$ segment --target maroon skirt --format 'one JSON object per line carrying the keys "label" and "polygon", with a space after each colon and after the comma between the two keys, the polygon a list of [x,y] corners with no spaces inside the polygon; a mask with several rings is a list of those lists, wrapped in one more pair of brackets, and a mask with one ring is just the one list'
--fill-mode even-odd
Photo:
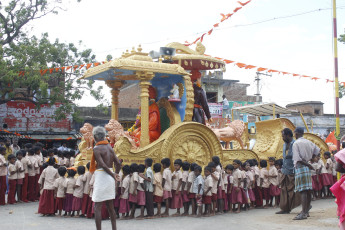
{"label": "maroon skirt", "polygon": [[327,173],[323,173],[321,174],[322,182],[323,186],[329,186],[333,183],[332,182],[330,178],[330,175],[332,175]]}
{"label": "maroon skirt", "polygon": [[251,202],[254,202],[255,200],[255,195],[253,189],[248,189],[249,198]]}
{"label": "maroon skirt", "polygon": [[264,198],[266,200],[270,200],[271,196],[270,198],[270,189],[268,188],[262,188],[263,199]]}
{"label": "maroon skirt", "polygon": [[158,196],[154,195],[154,202],[157,203],[162,203],[163,201],[163,197],[162,196]]}
{"label": "maroon skirt", "polygon": [[188,196],[187,191],[183,191],[182,198],[183,203],[189,202],[190,200]]}
{"label": "maroon skirt", "polygon": [[127,199],[122,199],[121,197],[120,202],[119,213],[128,213],[130,210],[129,200]]}
{"label": "maroon skirt", "polygon": [[55,212],[54,192],[54,190],[50,190],[44,189],[42,194],[40,197],[39,202],[38,213],[46,215],[47,214],[54,214]]}
{"label": "maroon skirt", "polygon": [[170,198],[172,198],[172,192],[170,191],[163,190],[163,198],[164,200]]}
{"label": "maroon skirt", "polygon": [[82,202],[82,206],[81,209],[83,215],[86,215],[87,213],[88,204],[89,200],[89,195],[87,194],[83,194]]}
{"label": "maroon skirt", "polygon": [[222,189],[221,186],[218,186],[217,191],[217,199],[223,199],[222,193]]}
{"label": "maroon skirt", "polygon": [[212,196],[206,196],[204,195],[202,199],[203,204],[211,204],[212,202]]}
{"label": "maroon skirt", "polygon": [[66,193],[65,198],[65,210],[66,212],[70,212],[74,210],[72,210],[73,198],[73,194]]}
{"label": "maroon skirt", "polygon": [[82,202],[83,198],[81,198],[73,196],[72,206],[72,210],[75,211],[80,211],[82,207]]}
{"label": "maroon skirt", "polygon": [[189,193],[188,196],[189,199],[195,199],[196,196],[195,193]]}
{"label": "maroon skirt", "polygon": [[55,211],[60,211],[64,210],[64,208],[65,198],[61,198],[57,197],[55,201]]}
{"label": "maroon skirt", "polygon": [[137,203],[138,199],[138,197],[137,199],[138,193],[137,195],[129,194],[129,198],[128,201],[132,203]]}
{"label": "maroon skirt", "polygon": [[279,187],[272,184],[271,184],[269,188],[270,190],[269,192],[270,196],[279,196],[280,194],[280,189]]}
{"label": "maroon skirt", "polygon": [[217,201],[218,197],[217,194],[212,193],[212,201]]}
{"label": "maroon skirt", "polygon": [[146,202],[145,192],[143,191],[138,190],[137,193],[137,204],[141,206],[144,206]]}
{"label": "maroon skirt", "polygon": [[319,181],[319,176],[317,175],[313,175],[312,178],[312,187],[314,191],[320,191],[322,188],[322,184],[320,179]]}
{"label": "maroon skirt", "polygon": [[241,188],[239,188],[239,191],[235,191],[237,190],[237,187],[233,187],[232,192],[232,200],[231,198],[232,203],[236,204],[238,203],[242,203],[245,198],[243,197]]}
{"label": "maroon skirt", "polygon": [[177,195],[175,190],[172,190],[172,198],[171,207],[169,208],[174,209],[178,209],[183,207],[182,195],[181,194],[182,192],[180,191]]}

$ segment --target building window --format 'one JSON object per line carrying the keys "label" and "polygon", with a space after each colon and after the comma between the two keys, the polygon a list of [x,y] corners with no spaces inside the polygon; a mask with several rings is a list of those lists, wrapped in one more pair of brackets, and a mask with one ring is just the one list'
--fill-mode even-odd
{"label": "building window", "polygon": [[315,109],[314,112],[316,115],[320,115],[320,110],[319,109]]}
{"label": "building window", "polygon": [[209,103],[217,103],[218,97],[217,93],[215,92],[206,92],[207,100]]}

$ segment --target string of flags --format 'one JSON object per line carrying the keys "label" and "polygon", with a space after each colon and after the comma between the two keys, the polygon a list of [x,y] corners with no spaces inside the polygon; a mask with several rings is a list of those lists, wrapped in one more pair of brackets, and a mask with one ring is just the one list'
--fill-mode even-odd
{"label": "string of flags", "polygon": [[[233,65],[238,67],[239,68],[250,69],[255,70],[258,72],[262,72],[266,71],[268,73],[273,73],[279,74],[295,77],[306,78],[308,79],[317,81],[318,80],[323,80],[327,82],[325,83],[332,83],[335,81],[331,79],[327,79],[316,77],[300,74],[292,73],[284,71],[277,70],[263,67],[259,67],[254,65],[251,65],[243,63],[230,60],[218,57],[215,57],[216,59],[224,61],[227,64],[233,64]],[[340,82],[344,87],[345,87],[345,82]],[[205,56],[209,56],[211,55],[207,55]]]}
{"label": "string of flags", "polygon": [[228,19],[245,6],[253,0],[249,0],[249,1],[243,3],[243,2],[238,1],[238,2],[241,6],[238,7],[234,9],[232,13],[224,14],[222,13],[220,14],[222,17],[220,21],[220,22],[215,23],[211,29],[206,33],[203,34],[194,41],[195,42],[190,43],[187,41],[185,41],[185,46],[190,46],[197,43],[200,39],[200,42],[203,42],[204,36],[207,35],[211,35],[213,31],[214,28],[219,27],[219,24],[223,22]]}
{"label": "string of flags", "polygon": [[[29,136],[21,134],[17,132],[12,132],[5,129],[1,130],[3,129],[0,129],[0,132],[4,132],[9,134],[13,134],[18,137],[23,137],[27,139],[38,140],[40,139],[34,139]],[[57,138],[51,140],[70,140],[74,139],[71,137],[69,137],[65,139],[61,138]],[[81,139],[79,136],[77,139]]]}

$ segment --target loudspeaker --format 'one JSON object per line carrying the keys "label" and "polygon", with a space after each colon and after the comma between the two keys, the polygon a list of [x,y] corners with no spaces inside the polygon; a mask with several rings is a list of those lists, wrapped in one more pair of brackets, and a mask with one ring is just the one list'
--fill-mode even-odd
{"label": "loudspeaker", "polygon": [[160,52],[158,52],[153,50],[149,52],[149,56],[153,59],[157,59],[161,56]]}
{"label": "loudspeaker", "polygon": [[176,52],[175,48],[161,47],[160,48],[160,54],[163,56],[173,56],[177,53]]}

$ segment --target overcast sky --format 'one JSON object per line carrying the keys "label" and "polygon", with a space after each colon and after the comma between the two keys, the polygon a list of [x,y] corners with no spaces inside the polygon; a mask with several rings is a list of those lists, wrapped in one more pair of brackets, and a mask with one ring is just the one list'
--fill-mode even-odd
{"label": "overcast sky", "polygon": [[[218,30],[214,31],[211,36],[205,36],[203,43],[206,47],[206,53],[210,55],[257,66],[316,77],[323,79],[334,79],[334,73],[332,27],[332,0],[251,0],[253,1],[220,25]],[[220,13],[231,13],[239,4],[234,0],[216,0],[212,1],[200,0],[151,1],[129,0],[125,1],[103,0],[94,1],[84,0],[79,4],[71,0],[64,5],[67,11],[45,17],[31,24],[32,28],[32,33],[38,35],[47,31],[52,39],[58,38],[62,41],[69,42],[75,42],[82,40],[85,47],[93,50],[100,61],[105,60],[106,55],[110,54],[114,57],[119,57],[123,51],[142,43],[143,51],[158,50],[162,46],[174,41],[179,42],[192,41],[208,30],[221,19]],[[289,103],[305,101],[323,101],[325,113],[334,113],[334,86],[324,80],[315,81],[296,77],[273,74],[273,77],[262,77],[261,91],[264,102],[274,102],[284,106]],[[245,70],[229,64],[224,75],[226,79],[235,79],[252,85],[248,88],[249,94],[253,94],[257,91],[254,82],[255,70]],[[345,0],[338,0],[338,36],[344,32],[345,24]],[[339,62],[339,75],[340,81],[345,81],[345,45],[338,42]],[[98,103],[88,98],[78,103],[87,107]],[[340,112],[345,113],[345,99],[341,99],[340,104]],[[272,18],[277,19],[262,23],[257,23]],[[316,12],[306,13],[317,9],[322,9]],[[293,15],[304,13],[298,16]]]}

